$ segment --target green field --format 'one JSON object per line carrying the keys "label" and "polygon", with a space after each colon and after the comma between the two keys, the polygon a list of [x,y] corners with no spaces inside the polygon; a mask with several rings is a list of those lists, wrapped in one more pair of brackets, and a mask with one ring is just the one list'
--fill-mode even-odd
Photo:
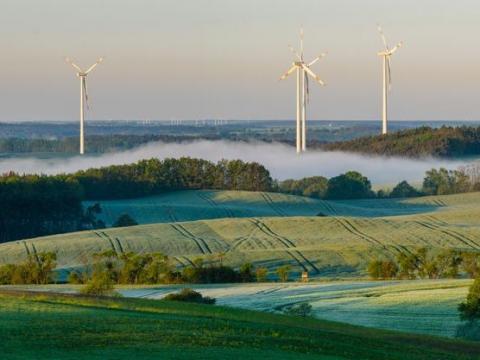
{"label": "green field", "polygon": [[339,323],[293,317],[214,306],[187,304],[141,299],[98,299],[61,295],[12,293],[0,291],[0,343],[2,359],[136,359],[189,359],[193,358],[210,359],[240,358],[245,359],[365,359],[478,359],[480,344],[419,335],[413,335],[353,326]]}
{"label": "green field", "polygon": [[[328,202],[278,194],[271,194],[236,192],[180,192],[176,210],[177,214],[189,212],[180,204],[209,196],[214,198],[216,204],[235,204],[237,211],[233,216],[240,216],[240,211],[244,211],[245,216],[254,215],[255,217],[224,218],[209,220],[149,224],[126,228],[115,228],[58,235],[22,241],[11,242],[0,245],[0,263],[17,262],[36,252],[57,251],[59,270],[83,266],[94,253],[111,248],[118,253],[130,251],[139,252],[152,252],[159,251],[170,256],[179,267],[189,265],[197,256],[212,262],[220,252],[225,254],[225,263],[236,267],[247,261],[273,269],[280,264],[290,263],[296,273],[306,270],[313,276],[362,276],[369,260],[378,257],[394,258],[398,253],[424,246],[434,249],[454,248],[465,250],[480,250],[480,193],[417,198],[406,200],[367,200]],[[135,208],[143,209],[142,203],[153,199],[129,200],[119,213]],[[233,205],[204,205],[203,209],[226,213]],[[277,217],[263,217],[260,209],[277,209]],[[320,211],[330,213],[329,217],[310,216]],[[296,212],[309,210],[311,215],[292,216]],[[142,219],[139,212],[133,214],[138,220]],[[164,197],[170,197],[173,205],[175,193]],[[271,200],[262,200],[266,194]],[[197,205],[200,216],[202,206]],[[373,214],[384,214],[375,218]],[[158,208],[152,204],[151,209]]]}
{"label": "green field", "polygon": [[[303,283],[270,283],[183,285],[117,286],[117,291],[125,297],[160,299],[187,286],[207,296],[215,298],[218,305],[270,312],[282,312],[286,306],[307,302],[312,305],[312,316],[320,319],[329,320],[370,327],[441,336],[454,337],[458,328],[461,324],[457,305],[464,301],[472,281],[468,279],[438,279],[436,280],[369,281],[335,281]],[[46,291],[56,293],[77,293],[80,287],[76,285],[66,285],[26,286],[16,285],[2,288],[33,291]]]}
{"label": "green field", "polygon": [[[390,216],[420,213],[434,211],[443,205],[428,198],[422,199],[422,201],[411,201],[391,199],[385,199],[346,201],[327,201],[305,197],[276,193],[237,191],[221,191],[191,190],[166,193],[166,194],[135,199],[99,201],[104,212],[98,217],[110,227],[121,214],[127,213],[135,219],[138,223],[143,224],[166,222],[180,222],[222,218],[257,217],[315,216],[321,214],[332,216],[356,216],[367,217]],[[92,205],[95,201],[84,202],[86,206]]]}

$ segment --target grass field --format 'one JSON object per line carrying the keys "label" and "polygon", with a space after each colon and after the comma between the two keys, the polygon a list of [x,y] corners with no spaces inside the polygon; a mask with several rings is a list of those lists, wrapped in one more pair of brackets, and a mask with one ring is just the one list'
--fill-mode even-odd
{"label": "grass field", "polygon": [[[190,221],[221,218],[315,216],[320,213],[331,216],[357,216],[368,217],[391,216],[420,213],[434,211],[443,205],[428,198],[416,201],[390,199],[351,201],[327,201],[305,197],[276,193],[237,191],[219,191],[192,190],[167,193],[162,195],[133,199],[105,201],[100,201],[103,212],[99,217],[110,227],[121,214],[127,213],[131,216],[140,224],[167,222]],[[86,207],[96,202],[85,202]]]}
{"label": "grass field", "polygon": [[130,359],[134,358],[151,359],[223,359],[227,358],[258,359],[425,359],[477,359],[480,352],[479,344],[434,337],[372,329],[313,319],[302,319],[272,314],[216,306],[185,304],[141,299],[99,299],[47,294],[16,294],[0,291],[0,343],[2,359]]}
{"label": "grass field", "polygon": [[[377,328],[442,336],[454,337],[458,326],[461,324],[457,308],[459,303],[465,300],[471,280],[457,279],[453,280],[375,281],[335,281],[307,283],[261,283],[239,284],[197,285],[129,286],[118,286],[116,290],[126,297],[159,299],[186,286],[192,288],[206,296],[216,298],[219,305],[270,312],[282,312],[286,306],[306,302],[311,303],[313,310],[312,315],[317,318]],[[14,286],[9,289],[44,291],[59,293],[77,293],[80,287],[73,285],[49,285],[45,286]]]}
{"label": "grass field", "polygon": [[[394,258],[399,252],[409,252],[414,248],[425,246],[434,249],[454,248],[466,250],[480,250],[480,227],[478,220],[480,213],[480,193],[430,197],[403,200],[364,200],[335,202],[336,208],[321,201],[278,194],[269,196],[274,200],[268,206],[292,215],[295,208],[312,209],[311,214],[317,213],[321,204],[334,215],[325,217],[311,216],[292,216],[229,218],[183,222],[149,224],[126,228],[115,228],[58,235],[22,241],[11,242],[0,245],[0,263],[16,262],[35,252],[48,251],[57,251],[59,270],[83,266],[94,253],[111,248],[118,253],[130,251],[139,252],[161,252],[170,256],[178,267],[189,265],[196,257],[202,257],[209,261],[214,261],[219,253],[225,254],[225,264],[235,266],[248,262],[274,270],[279,264],[290,263],[295,274],[307,270],[312,277],[319,276],[347,277],[363,275],[367,264],[372,259],[378,257]],[[259,193],[239,193],[235,199],[237,203],[245,203],[245,211],[250,211],[263,195]],[[232,192],[211,193],[219,204],[219,198],[232,199]],[[384,217],[358,217],[364,213],[382,213]],[[180,197],[200,197],[196,192],[183,192]],[[349,208],[352,216],[346,216]]]}

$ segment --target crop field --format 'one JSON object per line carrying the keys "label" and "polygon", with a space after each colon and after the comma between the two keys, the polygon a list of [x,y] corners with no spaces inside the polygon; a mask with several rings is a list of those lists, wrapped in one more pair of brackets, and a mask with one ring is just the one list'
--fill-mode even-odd
{"label": "crop field", "polygon": [[[305,197],[276,193],[237,191],[221,191],[192,190],[167,193],[166,194],[135,199],[99,201],[104,212],[98,217],[110,227],[121,214],[126,213],[133,217],[139,224],[144,224],[166,222],[181,222],[207,219],[249,217],[277,217],[300,216],[314,216],[321,214],[332,216],[353,216],[366,217],[393,216],[429,212],[436,210],[447,204],[440,199],[436,201],[430,197],[417,200],[382,199],[347,201],[327,201]],[[93,205],[94,201],[85,202],[86,206]],[[479,193],[476,200],[480,200]]]}
{"label": "crop field", "polygon": [[1,290],[0,295],[0,331],[2,359],[36,359],[40,358],[59,359],[130,359],[134,358],[151,359],[189,359],[193,358],[212,359],[236,358],[249,359],[257,358],[268,359],[434,359],[477,359],[480,352],[480,344],[443,338],[373,329],[309,318],[305,319],[220,306],[188,304],[144,299],[110,298],[99,299],[68,295],[23,293]]}
{"label": "crop field", "polygon": [[[323,276],[341,277],[362,276],[369,261],[375,257],[393,258],[399,253],[423,246],[437,250],[447,248],[480,251],[480,227],[478,220],[480,213],[480,193],[469,194],[419,198],[407,200],[365,200],[337,202],[336,206],[345,210],[352,209],[352,215],[360,214],[362,209],[387,214],[383,217],[333,216],[290,216],[233,218],[150,224],[124,228],[113,228],[64,234],[0,244],[0,263],[17,262],[36,252],[53,251],[57,253],[59,270],[85,266],[94,253],[112,248],[116,253],[129,252],[161,252],[170,256],[178,267],[190,265],[195,258],[202,257],[208,262],[217,261],[220,253],[226,265],[237,266],[249,261],[257,266],[264,266],[272,270],[280,264],[290,263],[295,277],[302,271],[308,271],[312,277]],[[298,198],[297,204],[293,201],[284,206],[282,211],[292,210],[302,202],[304,208],[309,208],[310,199]],[[243,193],[237,194],[236,203],[241,196],[253,204],[260,194]],[[416,208],[413,214],[392,216],[396,212],[405,213]],[[223,192],[214,196],[228,198],[229,192]],[[278,194],[278,199],[291,197]],[[313,207],[312,214],[318,209]],[[426,212],[419,212],[422,207]],[[187,198],[192,196],[184,193]],[[269,207],[277,208],[276,204]]]}
{"label": "crop field", "polygon": [[[313,310],[313,316],[317,318],[371,327],[443,336],[453,337],[460,322],[457,307],[459,303],[465,300],[471,280],[409,280],[405,281],[348,281],[304,284],[298,283],[221,285],[188,285],[204,295],[216,298],[218,304],[240,308],[273,312],[281,312],[286,306],[306,302],[311,303]],[[156,287],[123,289],[119,290],[123,296],[159,299],[170,293],[177,291],[181,286]]]}

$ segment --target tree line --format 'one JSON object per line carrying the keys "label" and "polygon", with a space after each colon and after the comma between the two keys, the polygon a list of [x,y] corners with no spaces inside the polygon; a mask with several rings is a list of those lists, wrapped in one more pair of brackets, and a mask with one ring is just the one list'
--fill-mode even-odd
{"label": "tree line", "polygon": [[472,252],[463,252],[453,249],[447,249],[436,253],[426,248],[420,248],[413,252],[403,252],[398,254],[395,260],[389,259],[374,259],[368,265],[367,272],[371,278],[377,280],[381,279],[385,280],[394,279],[422,279],[427,278],[431,279],[446,278],[457,278],[462,272],[471,278],[475,278],[480,276],[480,253]]}
{"label": "tree line", "polygon": [[[144,144],[161,141],[170,143],[174,142],[191,141],[197,139],[193,136],[183,135],[167,135],[153,134],[135,135],[112,134],[108,135],[90,135],[84,141],[89,153],[104,153],[131,149]],[[79,147],[78,137],[65,137],[57,139],[39,138],[19,138],[14,137],[10,138],[0,138],[0,153],[78,153]],[[204,139],[215,139],[218,137],[206,135]]]}
{"label": "tree line", "polygon": [[193,189],[243,190],[252,191],[269,191],[273,189],[273,181],[267,169],[258,163],[238,160],[223,160],[216,163],[200,159],[181,158],[160,160],[156,159],[143,160],[133,164],[112,166],[76,172],[72,174],[52,175],[23,175],[8,173],[0,176],[0,242],[45,235],[94,228],[100,225],[94,216],[101,210],[97,205],[87,209],[82,209],[82,201],[87,200],[118,199],[152,195],[170,191]]}
{"label": "tree line", "polygon": [[448,157],[450,158],[462,156],[476,155],[480,154],[480,127],[473,127],[463,126],[459,127],[445,126],[438,128],[425,126],[391,133],[384,135],[367,136],[347,141],[334,142],[321,145],[323,149],[331,151],[342,151],[391,156],[424,157],[430,156],[439,157]]}
{"label": "tree line", "polygon": [[277,183],[275,190],[283,193],[329,200],[356,199],[381,198],[402,198],[463,193],[476,191],[480,191],[480,163],[473,163],[473,164],[454,170],[448,170],[444,168],[434,169],[428,170],[425,174],[421,188],[417,188],[411,185],[406,180],[401,181],[390,190],[379,189],[376,193],[373,189],[369,179],[358,172],[354,171],[349,171],[336,177],[328,178],[321,176],[306,177],[298,180],[292,179],[288,179]]}

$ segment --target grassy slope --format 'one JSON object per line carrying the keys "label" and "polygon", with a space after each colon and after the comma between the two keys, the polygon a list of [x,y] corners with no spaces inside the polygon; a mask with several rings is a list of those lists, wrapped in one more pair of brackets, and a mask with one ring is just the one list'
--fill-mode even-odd
{"label": "grassy slope", "polygon": [[[126,251],[146,252],[159,251],[172,256],[178,266],[188,265],[195,257],[204,257],[208,260],[221,252],[226,254],[225,263],[235,266],[247,261],[272,268],[287,261],[293,265],[295,271],[308,270],[311,275],[357,275],[364,270],[369,260],[377,256],[394,257],[400,252],[409,251],[414,247],[425,246],[437,249],[449,247],[470,250],[480,250],[480,228],[477,223],[480,213],[480,193],[460,195],[429,197],[406,200],[370,200],[335,202],[338,209],[355,209],[351,212],[358,215],[366,211],[390,214],[416,209],[412,215],[377,217],[348,217],[344,216],[314,217],[310,216],[255,218],[228,218],[180,223],[162,223],[58,235],[30,240],[13,242],[0,245],[0,263],[13,262],[25,258],[26,254],[43,251],[57,251],[60,269],[81,265],[95,252],[113,248],[119,253]],[[274,199],[272,206],[286,212],[295,207],[291,202],[284,204]],[[254,199],[258,194],[242,193],[238,195]],[[229,193],[214,194],[219,197],[233,195]],[[300,198],[299,202],[309,202],[309,199]],[[332,206],[332,212],[341,213]],[[426,209],[424,213],[417,212],[422,208]],[[278,195],[282,200],[284,195]]]}
{"label": "grassy slope", "polygon": [[[443,279],[439,280],[369,281],[338,281],[302,283],[265,283],[188,285],[205,296],[216,298],[219,305],[252,310],[281,312],[288,305],[307,302],[312,305],[314,318],[343,322],[355,325],[441,336],[454,337],[458,328],[461,324],[457,307],[465,298],[472,280],[468,279]],[[117,290],[125,297],[157,299],[161,299],[168,294],[178,292],[185,285],[168,285],[126,286],[117,286]],[[76,293],[80,287],[76,285],[56,285],[9,286],[8,289],[44,291],[59,293]]]}
{"label": "grassy slope", "polygon": [[[304,197],[284,194],[240,191],[203,191],[181,191],[143,198],[107,201],[100,201],[103,211],[100,218],[110,227],[122,213],[128,213],[140,224],[183,221],[189,221],[220,218],[253,217],[302,216],[315,216],[320,213],[327,215],[372,217],[410,214],[433,211],[440,205],[427,200],[423,202],[415,202],[399,200],[331,201],[326,201]],[[85,205],[90,205],[95,202],[86,202]]]}
{"label": "grassy slope", "polygon": [[142,358],[183,359],[199,358],[206,359],[242,358],[283,359],[466,359],[476,359],[480,350],[480,345],[471,343],[370,329],[311,319],[303,319],[229,308],[134,299],[98,299],[53,295],[17,295],[2,293],[0,297],[0,331],[2,359],[37,359],[41,358],[72,359],[86,358],[93,359],[115,358],[120,359]]}

